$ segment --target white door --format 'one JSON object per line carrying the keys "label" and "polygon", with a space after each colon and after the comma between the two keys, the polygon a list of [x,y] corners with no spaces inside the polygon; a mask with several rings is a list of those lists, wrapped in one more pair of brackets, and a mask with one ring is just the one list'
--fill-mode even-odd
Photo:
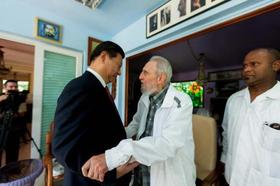
{"label": "white door", "polygon": [[[43,153],[45,148],[45,137],[46,133],[49,129],[49,124],[53,121],[56,105],[57,99],[66,84],[72,79],[82,74],[82,53],[58,47],[47,45],[36,45],[35,48],[35,55],[34,78],[33,104],[32,131],[32,135],[36,143]],[[31,150],[31,158],[38,158],[39,154],[37,148],[33,143]]]}

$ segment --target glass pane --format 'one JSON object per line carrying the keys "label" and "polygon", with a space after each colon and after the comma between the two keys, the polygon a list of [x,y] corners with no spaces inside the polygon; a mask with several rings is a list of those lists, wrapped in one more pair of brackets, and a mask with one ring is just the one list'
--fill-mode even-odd
{"label": "glass pane", "polygon": [[43,94],[42,113],[41,144],[41,148],[44,152],[45,146],[45,137],[46,133],[49,129],[49,123],[53,120],[56,106],[57,99],[64,87],[69,81],[75,77],[76,73],[76,58],[71,56],[64,55],[57,53],[46,51],[44,55],[44,66],[43,89]]}

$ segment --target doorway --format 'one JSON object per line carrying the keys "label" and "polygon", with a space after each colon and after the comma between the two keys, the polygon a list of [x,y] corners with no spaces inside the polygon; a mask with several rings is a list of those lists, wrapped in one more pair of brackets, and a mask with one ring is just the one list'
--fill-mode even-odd
{"label": "doorway", "polygon": [[[28,152],[30,152],[29,158],[41,158],[38,149],[40,149],[43,155],[45,147],[45,136],[49,128],[49,126],[54,116],[54,110],[57,98],[67,82],[73,78],[81,75],[82,71],[83,54],[79,51],[67,49],[59,46],[50,45],[42,42],[21,37],[10,34],[0,32],[0,39],[3,40],[8,41],[13,44],[18,43],[33,46],[33,74],[31,77],[30,90],[32,90],[33,97],[32,106],[32,124],[31,135],[37,146],[31,144]],[[49,105],[43,105],[46,101]],[[65,65],[67,65],[67,72],[65,69]],[[50,89],[49,85],[53,85],[50,87],[55,89]],[[51,97],[51,101],[46,99]]]}
{"label": "doorway", "polygon": [[[142,68],[149,58],[155,55],[163,56],[169,60],[173,68],[173,76],[172,81],[190,81],[196,79],[199,68],[198,57],[202,52],[205,56],[205,71],[207,84],[203,86],[206,92],[208,88],[215,89],[211,93],[204,93],[204,107],[211,111],[211,98],[216,96],[215,91],[216,85],[215,81],[208,81],[207,76],[209,72],[230,70],[242,68],[242,62],[243,58],[248,51],[255,48],[264,47],[268,47],[280,49],[280,38],[278,37],[280,30],[280,24],[278,23],[280,19],[279,8],[280,10],[280,2],[268,6],[255,11],[192,34],[149,50],[129,57],[126,62],[126,76],[125,103],[125,124],[127,125],[131,120],[133,115],[136,111],[137,104],[140,92],[138,78]],[[235,80],[237,80],[240,89],[243,86],[241,78]]]}
{"label": "doorway", "polygon": [[[0,48],[3,58],[1,65],[0,72],[0,83],[1,93],[3,93],[4,87],[4,83],[8,80],[13,80],[17,81],[19,94],[16,95],[21,99],[20,103],[22,111],[21,122],[20,142],[19,147],[19,160],[25,159],[29,159],[31,154],[31,140],[32,118],[33,89],[34,67],[34,46],[17,42],[4,39],[0,39]],[[2,154],[1,165],[4,165],[5,161],[5,150]]]}

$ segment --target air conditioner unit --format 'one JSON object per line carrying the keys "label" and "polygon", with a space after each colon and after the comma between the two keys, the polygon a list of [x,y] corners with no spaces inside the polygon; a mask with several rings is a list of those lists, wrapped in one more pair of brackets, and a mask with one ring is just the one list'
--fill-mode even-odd
{"label": "air conditioner unit", "polygon": [[103,0],[75,0],[90,8],[94,10],[95,9],[99,6],[102,1]]}
{"label": "air conditioner unit", "polygon": [[92,9],[96,9],[100,4],[102,1],[103,0],[93,0],[92,5]]}

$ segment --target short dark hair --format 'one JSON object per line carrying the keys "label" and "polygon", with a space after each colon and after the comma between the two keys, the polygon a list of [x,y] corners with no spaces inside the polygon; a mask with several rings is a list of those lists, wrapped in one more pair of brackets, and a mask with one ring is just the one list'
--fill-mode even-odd
{"label": "short dark hair", "polygon": [[268,52],[271,56],[273,61],[280,60],[280,52],[277,50],[273,48],[266,48]]}
{"label": "short dark hair", "polygon": [[122,57],[123,59],[125,56],[125,54],[123,50],[120,46],[115,43],[111,41],[105,41],[101,43],[92,51],[90,59],[91,62],[98,56],[102,53],[101,52],[105,51],[109,54],[110,58],[116,57],[118,52]]}
{"label": "short dark hair", "polygon": [[11,79],[9,80],[7,80],[4,84],[6,87],[7,83],[9,83],[10,82],[18,84],[16,83],[19,83],[15,80]]}
{"label": "short dark hair", "polygon": [[273,48],[257,48],[252,50],[249,52],[254,52],[263,51],[267,52],[270,56],[272,60],[273,61],[280,60],[280,53],[277,49]]}

